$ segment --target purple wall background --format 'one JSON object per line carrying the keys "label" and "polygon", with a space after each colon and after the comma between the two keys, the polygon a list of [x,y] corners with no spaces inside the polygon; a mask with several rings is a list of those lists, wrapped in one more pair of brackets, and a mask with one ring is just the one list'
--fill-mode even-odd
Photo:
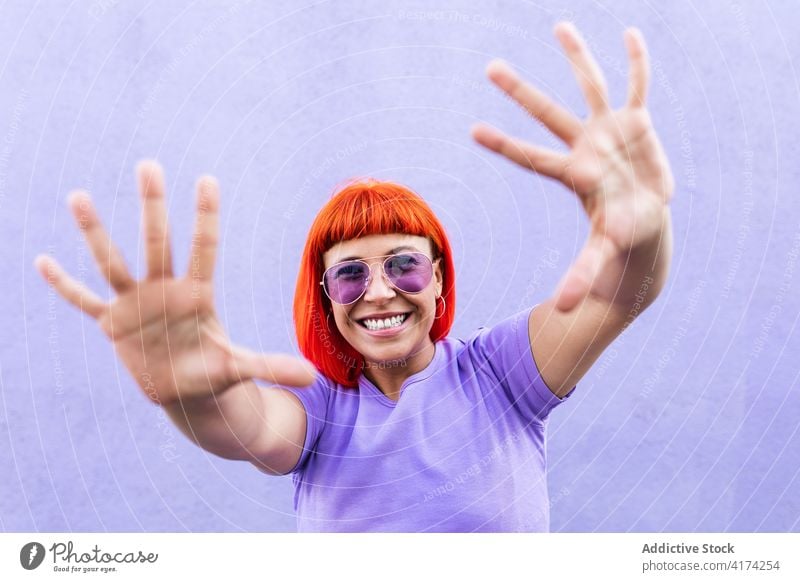
{"label": "purple wall background", "polygon": [[624,97],[622,28],[632,23],[643,29],[655,63],[650,108],[678,179],[674,201],[675,251],[671,281],[656,304],[604,354],[569,403],[551,417],[549,451],[553,531],[800,531],[800,392],[798,388],[800,208],[797,199],[800,102],[798,17],[795,2],[674,2],[659,7],[636,1],[594,2],[452,2],[184,3],[114,1],[33,3],[18,0],[4,3],[0,20],[0,218],[3,309],[0,342],[0,531],[293,531],[290,479],[266,477],[247,464],[217,459],[192,445],[142,396],[95,325],[50,293],[31,266],[36,253],[49,251],[97,292],[107,291],[64,205],[70,188],[90,188],[103,218],[133,268],[141,268],[135,161],[156,156],[166,168],[176,267],[186,263],[193,210],[193,181],[203,171],[218,175],[223,187],[223,246],[217,272],[218,308],[234,340],[257,349],[296,352],[290,309],[300,252],[311,220],[337,183],[356,174],[395,179],[412,186],[428,200],[448,228],[457,257],[459,305],[454,335],[462,337],[546,298],[584,241],[588,225],[569,193],[477,147],[467,134],[470,124],[480,118],[535,141],[549,138],[484,80],[484,65],[500,55],[578,113],[586,111],[570,70],[552,38],[552,25],[561,18],[574,19],[597,52],[617,103]]}

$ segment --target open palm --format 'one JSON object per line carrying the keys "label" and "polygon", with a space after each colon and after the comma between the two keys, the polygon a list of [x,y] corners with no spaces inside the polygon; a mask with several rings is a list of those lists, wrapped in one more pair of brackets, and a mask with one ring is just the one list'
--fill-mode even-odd
{"label": "open palm", "polygon": [[187,274],[179,279],[173,276],[162,170],[155,162],[145,162],[138,167],[139,184],[143,203],[143,230],[148,270],[146,279],[137,282],[131,277],[121,255],[102,226],[88,194],[82,191],[73,193],[69,199],[71,209],[101,271],[118,296],[107,304],[86,287],[66,274],[54,259],[42,254],[36,258],[36,266],[45,279],[68,301],[94,318],[113,343],[117,354],[147,396],[161,405],[218,394],[244,380],[258,378],[284,385],[301,386],[310,384],[314,378],[313,367],[302,359],[280,354],[257,354],[231,344],[215,312],[213,301],[213,273],[218,241],[219,188],[212,177],[203,177],[197,185],[197,214]]}
{"label": "open palm", "polygon": [[590,109],[590,116],[583,122],[534,87],[519,78],[509,66],[498,60],[491,62],[487,70],[490,79],[570,147],[566,153],[549,150],[509,136],[482,123],[473,128],[473,136],[479,143],[538,173],[559,181],[576,193],[591,222],[591,231],[585,246],[559,285],[557,305],[560,310],[568,311],[590,293],[610,302],[614,300],[617,285],[629,255],[644,243],[648,243],[661,236],[674,186],[669,165],[645,107],[649,68],[645,45],[640,33],[634,29],[626,30],[625,38],[630,64],[629,91],[626,105],[617,111],[610,108],[605,78],[572,24],[560,23],[555,31],[569,58]]}

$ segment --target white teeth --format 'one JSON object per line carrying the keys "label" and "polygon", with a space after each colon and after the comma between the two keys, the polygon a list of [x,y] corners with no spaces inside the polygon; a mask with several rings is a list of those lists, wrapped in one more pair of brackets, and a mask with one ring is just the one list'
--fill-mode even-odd
{"label": "white teeth", "polygon": [[405,315],[399,315],[393,317],[380,320],[368,319],[363,322],[368,329],[374,331],[389,328],[398,327],[403,323],[407,316]]}

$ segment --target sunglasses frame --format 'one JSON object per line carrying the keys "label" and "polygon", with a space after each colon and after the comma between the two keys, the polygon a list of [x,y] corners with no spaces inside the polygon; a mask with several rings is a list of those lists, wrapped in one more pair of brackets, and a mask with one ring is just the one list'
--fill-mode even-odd
{"label": "sunglasses frame", "polygon": [[[403,294],[414,295],[422,293],[425,289],[415,292],[408,292],[396,287],[387,274],[385,264],[392,258],[407,255],[419,255],[425,258],[431,266],[431,278],[425,288],[430,284],[430,280],[434,279],[434,264],[440,261],[441,257],[432,259],[422,252],[418,251],[407,251],[388,255],[380,255],[358,259],[353,259],[339,262],[331,266],[323,272],[322,279],[319,283],[328,299],[333,303],[344,306],[351,305],[361,299],[367,291],[372,280],[373,272],[372,268],[367,261],[368,259],[385,258],[381,263],[381,275],[390,287]],[[369,273],[365,283],[364,287],[358,297],[349,303],[340,303],[334,300],[329,294],[325,285],[325,277],[330,270],[345,264],[354,262],[358,262],[362,263],[366,266]]]}

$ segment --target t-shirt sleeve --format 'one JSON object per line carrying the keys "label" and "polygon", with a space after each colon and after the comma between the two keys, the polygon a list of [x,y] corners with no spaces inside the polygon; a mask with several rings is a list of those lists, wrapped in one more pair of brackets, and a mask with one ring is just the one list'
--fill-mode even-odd
{"label": "t-shirt sleeve", "polygon": [[467,342],[471,356],[477,367],[488,371],[494,378],[502,392],[510,401],[526,418],[542,422],[546,419],[552,409],[567,399],[574,391],[575,387],[563,398],[559,398],[551,391],[542,378],[533,356],[529,334],[529,319],[534,307],[524,310],[498,323],[491,328],[481,327]]}
{"label": "t-shirt sleeve", "polygon": [[326,376],[317,370],[315,380],[310,386],[297,388],[285,386],[280,386],[281,389],[291,392],[301,401],[306,413],[306,433],[302,452],[297,463],[286,475],[294,473],[303,468],[308,458],[315,448],[326,422],[331,389],[330,382]]}

